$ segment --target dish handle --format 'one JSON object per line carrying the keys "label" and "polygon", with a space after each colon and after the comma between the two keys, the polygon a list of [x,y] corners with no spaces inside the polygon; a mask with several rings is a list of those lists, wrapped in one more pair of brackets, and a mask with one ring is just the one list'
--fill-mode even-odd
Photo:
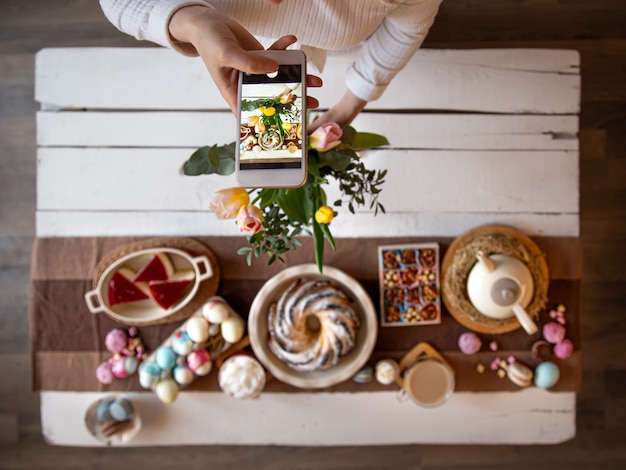
{"label": "dish handle", "polygon": [[89,310],[92,314],[96,314],[101,312],[105,310],[104,306],[99,303],[96,289],[87,292],[84,297]]}
{"label": "dish handle", "polygon": [[213,276],[213,272],[211,264],[209,260],[206,256],[200,256],[192,259],[192,261],[198,270],[199,274],[199,281],[201,282]]}

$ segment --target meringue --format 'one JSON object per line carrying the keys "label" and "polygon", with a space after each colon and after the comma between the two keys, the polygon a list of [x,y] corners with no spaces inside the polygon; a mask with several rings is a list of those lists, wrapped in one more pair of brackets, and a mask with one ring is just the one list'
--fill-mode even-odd
{"label": "meringue", "polygon": [[481,349],[482,343],[478,336],[474,333],[470,332],[465,333],[461,334],[458,340],[458,345],[461,351],[462,352],[467,355],[471,355],[476,353]]}

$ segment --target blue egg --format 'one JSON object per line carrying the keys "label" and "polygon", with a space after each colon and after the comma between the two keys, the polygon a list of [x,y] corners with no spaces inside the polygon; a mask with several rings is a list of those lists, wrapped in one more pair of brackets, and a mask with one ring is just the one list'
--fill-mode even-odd
{"label": "blue egg", "polygon": [[157,365],[162,369],[167,370],[171,370],[175,366],[176,362],[176,355],[170,347],[166,346],[162,346],[156,351],[155,358]]}
{"label": "blue egg", "polygon": [[560,376],[560,372],[558,366],[552,362],[548,361],[540,363],[536,368],[534,375],[534,382],[537,387],[547,389],[553,387],[559,380]]}
{"label": "blue egg", "polygon": [[139,381],[141,386],[148,389],[153,387],[158,381],[160,377],[161,371],[160,367],[154,362],[143,362],[139,369]]}
{"label": "blue egg", "polygon": [[114,400],[107,400],[100,403],[97,408],[96,413],[97,418],[98,422],[103,423],[109,422],[112,418],[110,411],[110,406]]}
{"label": "blue egg", "polygon": [[357,382],[358,383],[367,383],[372,381],[373,377],[373,369],[371,366],[367,365],[358,371],[353,377],[353,381]]}
{"label": "blue egg", "polygon": [[193,343],[187,332],[179,331],[172,337],[171,341],[172,349],[177,355],[184,356],[188,355],[192,351]]}
{"label": "blue egg", "polygon": [[134,411],[133,406],[130,401],[124,398],[119,398],[110,403],[109,411],[113,419],[117,421],[126,421],[132,418]]}

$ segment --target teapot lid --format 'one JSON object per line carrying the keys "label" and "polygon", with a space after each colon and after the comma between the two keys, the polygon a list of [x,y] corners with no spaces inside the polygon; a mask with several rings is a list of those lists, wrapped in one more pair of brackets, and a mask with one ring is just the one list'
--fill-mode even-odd
{"label": "teapot lid", "polygon": [[518,283],[512,278],[505,277],[495,281],[491,287],[491,295],[492,299],[497,305],[505,307],[514,304],[519,298],[521,294],[521,289]]}

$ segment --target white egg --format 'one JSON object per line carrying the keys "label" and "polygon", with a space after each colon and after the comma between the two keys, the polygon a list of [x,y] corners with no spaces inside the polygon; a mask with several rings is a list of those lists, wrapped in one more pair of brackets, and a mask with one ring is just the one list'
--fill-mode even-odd
{"label": "white egg", "polygon": [[193,372],[186,366],[181,365],[174,368],[173,375],[174,380],[179,384],[184,385],[188,385],[194,380],[195,376]]}
{"label": "white egg", "polygon": [[243,319],[238,315],[232,315],[221,323],[221,330],[222,336],[226,342],[231,343],[236,343],[243,337],[245,326]]}
{"label": "white egg", "polygon": [[212,300],[204,304],[202,311],[204,318],[211,323],[216,324],[221,324],[225,319],[229,317],[230,313],[230,309],[226,304],[221,301],[217,300]]}
{"label": "white egg", "polygon": [[208,339],[209,335],[209,325],[207,321],[203,318],[199,316],[195,316],[187,320],[185,327],[188,335],[191,340],[196,343],[203,343]]}

